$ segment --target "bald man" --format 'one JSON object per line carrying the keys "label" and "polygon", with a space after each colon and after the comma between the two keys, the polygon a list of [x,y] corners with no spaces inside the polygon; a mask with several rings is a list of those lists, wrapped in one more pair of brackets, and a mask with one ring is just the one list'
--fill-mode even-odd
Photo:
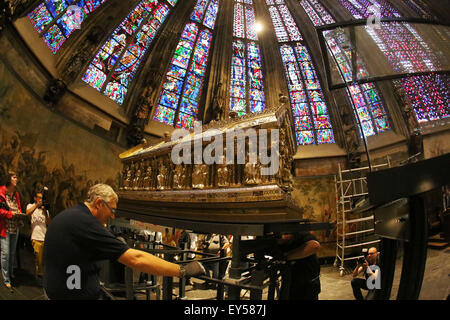
{"label": "bald man", "polygon": [[[354,295],[357,300],[364,300],[361,289],[370,291],[365,300],[374,300],[376,295],[375,296],[376,289],[369,289],[367,285],[368,279],[375,280],[380,276],[379,271],[380,269],[378,265],[378,253],[377,248],[373,247],[369,249],[367,257],[363,264],[359,261],[353,273],[353,278],[351,282],[352,287]],[[365,279],[359,278],[358,277],[363,271],[364,273]]]}

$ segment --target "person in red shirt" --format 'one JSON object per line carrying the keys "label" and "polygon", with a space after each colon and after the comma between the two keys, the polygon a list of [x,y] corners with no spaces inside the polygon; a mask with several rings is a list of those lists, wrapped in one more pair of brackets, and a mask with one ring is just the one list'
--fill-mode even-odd
{"label": "person in red shirt", "polygon": [[21,208],[19,195],[16,189],[18,181],[16,173],[12,171],[9,171],[7,177],[5,186],[0,186],[0,233],[1,255],[1,266],[3,279],[6,287],[11,289],[11,279],[14,278],[13,267],[18,239],[19,229],[16,221],[13,216],[22,212]]}

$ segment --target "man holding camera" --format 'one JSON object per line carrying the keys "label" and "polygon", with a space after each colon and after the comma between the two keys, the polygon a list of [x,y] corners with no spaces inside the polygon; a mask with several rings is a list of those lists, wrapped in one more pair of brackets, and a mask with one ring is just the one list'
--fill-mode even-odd
{"label": "man holding camera", "polygon": [[[378,265],[378,253],[377,248],[373,247],[369,249],[366,257],[358,259],[358,263],[353,273],[353,278],[351,282],[352,287],[354,295],[357,300],[364,300],[361,289],[370,291],[369,292],[366,297],[366,300],[376,300],[376,288],[372,289],[368,287],[368,280],[376,280],[380,276],[379,271],[380,269]],[[357,278],[362,272],[364,272],[365,279]]]}
{"label": "man holding camera", "polygon": [[35,255],[35,275],[38,282],[43,276],[43,256],[44,242],[47,226],[50,222],[50,217],[48,211],[43,204],[43,193],[39,191],[36,191],[34,197],[34,203],[27,204],[26,213],[27,215],[31,216],[31,240]]}

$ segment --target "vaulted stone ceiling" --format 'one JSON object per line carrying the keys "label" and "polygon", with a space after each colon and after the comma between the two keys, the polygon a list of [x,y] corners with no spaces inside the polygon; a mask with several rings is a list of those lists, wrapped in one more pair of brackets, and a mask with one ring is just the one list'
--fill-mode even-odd
{"label": "vaulted stone ceiling", "polygon": [[[260,111],[266,107],[279,104],[280,95],[288,97],[296,121],[299,149],[303,156],[335,156],[361,152],[362,142],[349,95],[343,90],[329,90],[323,57],[316,30],[321,25],[363,18],[370,0],[152,0],[145,1],[101,0],[73,1],[51,0],[47,1],[10,1],[11,9],[10,19],[17,35],[47,73],[47,89],[42,95],[55,109],[91,126],[93,122],[107,131],[114,130],[118,140],[134,145],[143,138],[156,139],[177,126],[191,127],[194,120],[209,121],[227,116],[231,109],[241,114]],[[384,81],[379,83],[355,86],[351,92],[352,100],[363,99],[357,111],[372,146],[377,147],[407,139],[413,130],[401,105],[405,103],[404,83]],[[397,17],[418,17],[437,20],[448,18],[442,9],[443,3],[421,0],[404,0],[400,1],[378,0],[387,18],[391,13]],[[448,76],[430,81],[443,83],[447,90],[447,110],[442,109],[437,117],[424,121],[448,124]],[[257,22],[263,29],[257,33],[253,28]],[[345,56],[346,47],[344,43],[340,48]]]}

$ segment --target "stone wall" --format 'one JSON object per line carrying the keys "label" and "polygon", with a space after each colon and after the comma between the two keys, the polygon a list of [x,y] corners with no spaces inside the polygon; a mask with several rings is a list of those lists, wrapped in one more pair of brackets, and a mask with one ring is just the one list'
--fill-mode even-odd
{"label": "stone wall", "polygon": [[118,180],[117,176],[121,169],[118,155],[124,150],[120,146],[97,135],[76,123],[48,109],[44,102],[24,85],[22,80],[0,59],[0,138],[1,144],[0,159],[0,178],[3,185],[6,172],[12,169],[18,173],[19,181],[18,187],[20,191],[22,205],[26,205],[31,200],[34,185],[38,182],[49,187],[53,215],[83,199],[88,187],[97,182],[106,182],[117,188]]}

